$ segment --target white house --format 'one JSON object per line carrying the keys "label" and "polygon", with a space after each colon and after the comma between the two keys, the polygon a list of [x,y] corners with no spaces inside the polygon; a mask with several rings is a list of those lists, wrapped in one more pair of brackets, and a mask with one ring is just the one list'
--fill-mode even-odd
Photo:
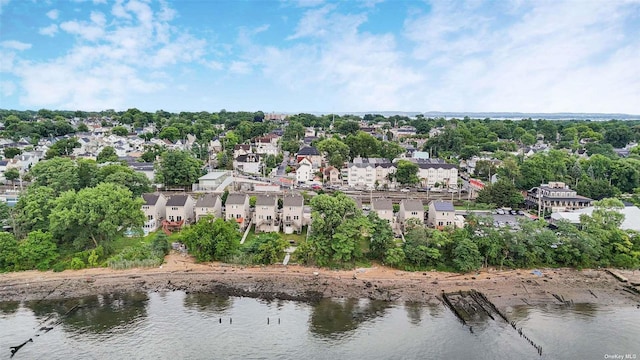
{"label": "white house", "polygon": [[305,183],[309,182],[313,180],[313,176],[314,174],[312,164],[307,158],[303,158],[298,164],[298,168],[296,170],[296,181],[299,183]]}

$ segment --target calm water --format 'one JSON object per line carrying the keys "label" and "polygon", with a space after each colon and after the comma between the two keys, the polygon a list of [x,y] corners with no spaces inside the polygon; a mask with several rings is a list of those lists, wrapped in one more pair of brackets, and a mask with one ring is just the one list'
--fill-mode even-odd
{"label": "calm water", "polygon": [[17,346],[32,337],[33,342],[28,343],[15,354],[15,359],[357,359],[606,359],[605,354],[631,354],[640,360],[640,309],[632,307],[598,307],[591,305],[576,305],[570,308],[552,306],[542,307],[517,307],[508,309],[507,316],[525,330],[525,334],[543,348],[543,357],[509,325],[502,321],[487,319],[473,323],[473,333],[459,322],[449,310],[440,306],[360,300],[326,299],[314,305],[289,301],[270,301],[178,292],[162,293],[135,293],[104,295],[75,299],[19,303],[0,303],[0,359],[10,358],[10,346]]}

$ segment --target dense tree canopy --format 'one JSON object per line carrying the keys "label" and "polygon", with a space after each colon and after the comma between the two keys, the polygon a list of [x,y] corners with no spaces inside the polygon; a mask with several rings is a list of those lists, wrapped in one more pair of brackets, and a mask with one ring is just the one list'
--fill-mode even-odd
{"label": "dense tree canopy", "polygon": [[177,186],[190,186],[197,182],[198,178],[203,175],[201,160],[196,159],[192,153],[187,151],[172,150],[162,154],[156,170],[156,183],[164,183],[166,187]]}

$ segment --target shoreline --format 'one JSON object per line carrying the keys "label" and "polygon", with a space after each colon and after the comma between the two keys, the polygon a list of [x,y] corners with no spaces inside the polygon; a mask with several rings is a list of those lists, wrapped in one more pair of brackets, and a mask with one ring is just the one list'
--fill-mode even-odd
{"label": "shoreline", "polygon": [[294,265],[284,266],[280,265],[245,267],[217,263],[197,264],[178,255],[172,254],[167,256],[165,264],[158,268],[119,270],[96,268],[55,273],[51,271],[46,272],[30,271],[0,274],[0,301],[19,301],[46,300],[80,297],[103,293],[145,291],[176,291],[215,293],[232,296],[303,301],[315,301],[321,298],[365,298],[379,300],[440,304],[440,294],[474,289],[485,294],[489,300],[499,308],[521,305],[563,304],[553,295],[558,295],[568,301],[601,305],[629,305],[640,306],[640,295],[623,288],[640,282],[640,271],[614,270],[629,279],[629,283],[622,283],[604,269],[577,270],[564,268],[558,269],[541,269],[542,276],[534,275],[531,270],[484,270],[471,274],[461,274],[438,272],[409,272],[379,266],[346,271],[339,271]]}

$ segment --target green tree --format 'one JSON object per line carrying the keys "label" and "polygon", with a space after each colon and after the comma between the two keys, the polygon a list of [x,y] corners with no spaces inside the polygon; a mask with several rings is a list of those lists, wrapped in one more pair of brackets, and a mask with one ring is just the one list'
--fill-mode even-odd
{"label": "green tree", "polygon": [[389,265],[392,266],[396,266],[396,267],[402,264],[405,260],[405,254],[403,249],[398,247],[395,247],[388,249],[386,253],[385,254],[384,262]]}
{"label": "green tree", "polygon": [[114,162],[118,161],[118,157],[114,148],[110,146],[106,146],[101,150],[96,159],[98,163],[113,162]]}
{"label": "green tree", "polygon": [[368,254],[370,259],[384,260],[389,249],[395,247],[393,231],[388,221],[384,219],[379,218],[376,212],[373,211],[368,214],[368,219],[372,227],[371,235],[369,241],[369,252]]}
{"label": "green tree", "polygon": [[97,162],[91,159],[79,159],[76,161],[78,180],[78,184],[77,189],[81,189],[87,187],[92,187],[96,185],[101,180],[98,177],[99,170],[98,167]]}
{"label": "green tree", "polygon": [[470,240],[465,238],[458,242],[458,243],[453,250],[453,262],[457,270],[464,272],[466,272],[479,269],[482,262],[482,258],[480,253],[476,244]]}
{"label": "green tree", "polygon": [[496,183],[488,185],[478,192],[478,196],[476,199],[477,203],[493,204],[499,207],[520,207],[524,200],[522,195],[511,182],[505,180],[501,180]]}
{"label": "green tree", "polygon": [[128,229],[140,228],[143,224],[145,219],[141,209],[143,201],[139,198],[133,198],[132,192],[121,186],[110,183],[100,183],[96,187],[83,189],[77,192],[69,191],[62,194],[54,201],[54,207],[50,215],[50,230],[56,240],[60,243],[72,243],[78,248],[85,248],[92,244],[96,247],[110,243],[117,237],[122,235]]}
{"label": "green tree", "polygon": [[56,197],[55,191],[52,188],[44,186],[32,185],[23,192],[19,199],[15,209],[16,219],[16,233],[20,235],[39,230],[47,231],[49,227],[49,216],[54,206],[53,202]]}
{"label": "green tree", "polygon": [[129,133],[129,132],[125,127],[121,126],[116,126],[111,129],[111,133],[118,136],[122,136],[123,137],[128,135]]}
{"label": "green tree", "polygon": [[25,240],[20,241],[18,247],[18,261],[17,266],[22,270],[32,270],[30,269],[46,270],[51,267],[58,257],[57,246],[52,240],[51,233],[39,231],[30,232]]}
{"label": "green tree", "polygon": [[182,232],[182,238],[190,253],[192,253],[198,261],[202,261],[223,260],[237,253],[240,245],[240,239],[241,235],[238,229],[237,224],[233,221],[226,221],[220,218],[213,219],[213,215],[202,219],[195,224],[187,227]]}
{"label": "green tree", "polygon": [[339,168],[343,166],[345,161],[349,161],[349,157],[350,149],[346,144],[339,140],[335,138],[331,138],[320,141],[316,146],[318,150],[322,152],[329,161],[329,164],[335,167]]}
{"label": "green tree", "polygon": [[52,145],[47,151],[45,155],[45,159],[51,159],[57,157],[64,156],[68,156],[72,154],[74,149],[81,146],[78,140],[74,137],[72,138],[59,140]]}
{"label": "green tree", "polygon": [[195,183],[202,174],[202,165],[201,161],[195,158],[190,151],[171,150],[162,154],[159,164],[157,164],[156,183],[164,183],[167,187],[176,186],[190,186]]}
{"label": "green tree", "polygon": [[77,126],[76,131],[79,132],[88,132],[89,130],[88,126],[84,123],[81,123]]}
{"label": "green tree", "polygon": [[385,141],[380,143],[380,156],[391,161],[396,158],[401,154],[405,152],[405,149],[395,142]]}
{"label": "green tree", "polygon": [[176,127],[172,126],[168,126],[163,129],[162,130],[158,135],[160,139],[166,139],[172,142],[174,142],[179,139],[180,139],[180,132]]}
{"label": "green tree", "polygon": [[12,185],[14,182],[14,181],[20,178],[20,173],[18,169],[14,168],[10,168],[4,172],[4,175],[5,179],[11,181]]}
{"label": "green tree", "polygon": [[254,240],[253,246],[254,248],[254,262],[261,264],[272,264],[281,261],[284,250],[288,247],[288,243],[278,233],[265,233],[257,236]]}
{"label": "green tree", "polygon": [[5,271],[10,271],[14,270],[18,261],[19,256],[18,243],[13,234],[6,232],[0,232],[0,272]]}
{"label": "green tree", "polygon": [[3,152],[6,159],[13,159],[16,155],[20,155],[22,152],[22,150],[14,147],[6,147]]}
{"label": "green tree", "polygon": [[397,164],[397,169],[395,173],[395,177],[398,182],[402,184],[415,184],[419,182],[418,173],[419,169],[418,165],[410,161],[406,160],[400,160]]}
{"label": "green tree", "polygon": [[632,141],[634,137],[633,133],[629,127],[622,125],[607,130],[604,134],[603,142],[610,144],[615,148],[622,148]]}
{"label": "green tree", "polygon": [[79,186],[78,171],[77,167],[73,160],[66,158],[61,158],[59,157],[48,160],[44,160],[39,162],[33,166],[29,173],[33,177],[35,185],[50,187],[57,194],[73,189],[78,189]]}

